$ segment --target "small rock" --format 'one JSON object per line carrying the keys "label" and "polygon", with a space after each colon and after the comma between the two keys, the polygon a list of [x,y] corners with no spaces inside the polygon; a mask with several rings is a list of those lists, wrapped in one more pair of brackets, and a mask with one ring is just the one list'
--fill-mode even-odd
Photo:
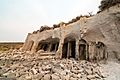
{"label": "small rock", "polygon": [[70,72],[70,70],[66,69],[64,70],[68,75]]}
{"label": "small rock", "polygon": [[45,74],[40,73],[35,75],[31,78],[34,80],[41,80],[44,75]]}
{"label": "small rock", "polygon": [[32,76],[26,76],[26,78],[25,76],[26,80],[31,80],[32,78]]}
{"label": "small rock", "polygon": [[32,70],[33,74],[37,74],[38,73],[36,69],[32,68]]}
{"label": "small rock", "polygon": [[77,78],[79,76],[76,74],[72,73],[72,75],[70,75],[74,78]]}
{"label": "small rock", "polygon": [[45,51],[41,49],[42,50],[37,51],[37,54],[44,53]]}
{"label": "small rock", "polygon": [[46,74],[50,73],[50,71],[41,71],[42,74]]}
{"label": "small rock", "polygon": [[65,80],[69,80],[70,79],[70,75],[69,74],[65,76]]}
{"label": "small rock", "polygon": [[5,73],[2,75],[8,78],[15,78],[16,77],[14,73]]}
{"label": "small rock", "polygon": [[78,74],[77,77],[79,78],[83,75],[80,74]]}
{"label": "small rock", "polygon": [[92,80],[90,79],[95,79],[97,77],[94,75],[89,75],[88,74],[87,79]]}
{"label": "small rock", "polygon": [[51,75],[52,79],[53,80],[59,80],[60,78],[60,77],[54,74]]}
{"label": "small rock", "polygon": [[70,80],[77,80],[79,79],[75,78],[71,77]]}
{"label": "small rock", "polygon": [[87,69],[84,71],[86,71],[88,75],[92,74],[92,73],[91,69]]}
{"label": "small rock", "polygon": [[51,67],[48,65],[44,67],[43,66],[42,70],[47,71],[47,70],[51,70]]}
{"label": "small rock", "polygon": [[63,70],[65,68],[63,64],[61,62],[60,66]]}
{"label": "small rock", "polygon": [[85,70],[83,68],[79,70],[76,71],[79,73],[81,73]]}
{"label": "small rock", "polygon": [[60,71],[59,74],[64,75],[66,75],[66,71]]}
{"label": "small rock", "polygon": [[50,80],[50,74],[46,74],[45,76],[44,74],[43,80]]}
{"label": "small rock", "polygon": [[78,74],[78,71],[76,70],[71,70],[72,73]]}
{"label": "small rock", "polygon": [[0,80],[17,80],[14,78],[6,78],[0,77]]}

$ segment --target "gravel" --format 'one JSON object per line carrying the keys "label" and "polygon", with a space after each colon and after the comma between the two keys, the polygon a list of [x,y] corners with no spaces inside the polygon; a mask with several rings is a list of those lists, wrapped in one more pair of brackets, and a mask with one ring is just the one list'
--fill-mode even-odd
{"label": "gravel", "polygon": [[0,54],[0,80],[33,80],[105,80],[106,78],[102,71],[103,71],[101,66],[99,65],[101,64],[89,62],[84,60],[78,61],[72,58],[70,59],[61,59],[63,60],[55,59],[42,59],[40,55],[40,53],[32,54],[31,54],[28,52],[24,52],[17,50],[15,52],[15,50],[12,52],[5,52]]}

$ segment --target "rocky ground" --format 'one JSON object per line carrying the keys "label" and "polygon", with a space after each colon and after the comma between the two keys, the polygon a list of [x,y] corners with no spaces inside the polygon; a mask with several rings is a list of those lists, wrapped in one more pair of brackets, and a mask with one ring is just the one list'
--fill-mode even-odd
{"label": "rocky ground", "polygon": [[103,74],[107,76],[105,80],[120,80],[120,63],[116,61],[110,61],[108,62],[106,63],[108,64],[102,64],[100,65],[104,68],[102,68],[105,74]]}
{"label": "rocky ground", "polygon": [[[106,68],[109,68],[112,64],[111,65],[103,64],[93,63],[86,61],[77,61],[73,59],[67,59],[57,60],[53,58],[54,59],[42,59],[38,53],[34,54],[30,54],[29,52],[23,52],[15,50],[11,51],[5,52],[1,52],[0,55],[0,80],[118,80],[120,79],[119,75],[116,76],[111,78],[111,76],[109,75],[119,74],[120,70],[120,69],[116,69],[117,71],[118,72],[114,71],[112,67],[111,71],[113,70],[114,72],[110,74],[109,70]],[[119,63],[114,66],[114,68],[118,66],[120,67]],[[109,71],[104,71],[107,70]],[[104,66],[106,67],[103,67]]]}

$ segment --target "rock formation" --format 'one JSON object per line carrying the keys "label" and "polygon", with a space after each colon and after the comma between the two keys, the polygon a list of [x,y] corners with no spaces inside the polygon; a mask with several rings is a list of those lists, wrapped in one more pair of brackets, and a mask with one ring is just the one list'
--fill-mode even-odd
{"label": "rock formation", "polygon": [[111,7],[110,5],[108,8],[110,10],[105,9],[101,12],[93,16],[89,17],[87,16],[77,17],[68,23],[62,23],[58,25],[54,25],[54,27],[52,28],[47,27],[43,27],[39,30],[34,32],[35,33],[29,33],[27,37],[24,45],[22,49],[22,50],[26,51],[30,51],[31,53],[40,52],[41,50],[47,53],[54,53],[56,58],[72,58],[86,60],[94,61],[99,61],[105,59],[120,59],[120,18],[120,6],[119,8],[120,3],[115,5]]}
{"label": "rock formation", "polygon": [[15,50],[13,51],[9,51],[1,53],[0,54],[0,80],[102,80],[106,79],[107,75],[106,76],[104,72],[103,74],[103,70],[100,64],[93,63],[83,60],[84,61],[79,61],[72,59],[66,59],[58,60],[51,58],[53,59],[43,59],[41,58],[41,54],[38,53],[34,54],[29,54],[29,52],[22,52],[19,50]]}

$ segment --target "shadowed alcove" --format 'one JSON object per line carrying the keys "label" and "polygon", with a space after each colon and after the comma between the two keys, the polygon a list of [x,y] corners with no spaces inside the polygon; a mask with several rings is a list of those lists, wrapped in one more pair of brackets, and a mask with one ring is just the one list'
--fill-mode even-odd
{"label": "shadowed alcove", "polygon": [[43,50],[49,52],[56,52],[58,49],[59,42],[59,38],[55,38],[49,37],[51,38],[48,38],[45,40],[40,41],[39,43],[36,51],[41,50]]}
{"label": "shadowed alcove", "polygon": [[103,59],[107,59],[108,56],[107,53],[105,44],[101,42],[98,42],[96,45],[96,52],[95,56],[96,54],[96,59],[99,60]]}
{"label": "shadowed alcove", "polygon": [[82,38],[79,42],[79,58],[82,60],[86,60],[87,59],[86,55],[87,57],[88,48],[87,50],[88,47],[87,42],[83,39]]}
{"label": "shadowed alcove", "polygon": [[64,40],[64,42],[62,50],[62,58],[75,58],[75,55],[76,51],[75,53],[76,42],[75,38],[72,37],[74,36],[68,36],[70,37],[66,37]]}

